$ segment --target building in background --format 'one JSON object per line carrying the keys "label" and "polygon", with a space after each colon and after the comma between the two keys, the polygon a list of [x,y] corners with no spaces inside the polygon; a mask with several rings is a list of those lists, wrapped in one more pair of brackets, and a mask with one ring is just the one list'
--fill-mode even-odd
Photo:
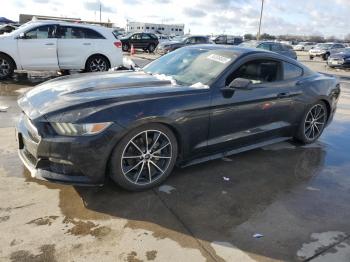
{"label": "building in background", "polygon": [[160,24],[152,23],[134,22],[128,21],[127,24],[127,32],[131,33],[138,32],[147,32],[151,33],[169,35],[176,36],[180,36],[184,35],[184,24]]}
{"label": "building in background", "polygon": [[86,21],[82,20],[79,18],[74,18],[60,17],[48,16],[38,15],[24,14],[20,14],[19,17],[19,23],[22,24],[26,23],[32,20],[34,16],[37,20],[53,20],[79,23],[85,23],[90,24],[99,25],[111,28],[113,27],[113,23],[111,22],[104,22],[90,21]]}

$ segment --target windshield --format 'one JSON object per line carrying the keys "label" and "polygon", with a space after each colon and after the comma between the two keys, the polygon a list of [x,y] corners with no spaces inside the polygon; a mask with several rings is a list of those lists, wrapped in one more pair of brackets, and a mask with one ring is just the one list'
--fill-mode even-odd
{"label": "windshield", "polygon": [[239,46],[244,47],[253,48],[257,47],[257,42],[255,41],[246,41],[248,42],[244,42],[239,45]]}
{"label": "windshield", "polygon": [[324,44],[319,44],[318,43],[317,48],[322,49],[326,49],[330,48],[333,44],[326,44],[322,43]]}
{"label": "windshield", "polygon": [[145,72],[154,75],[163,75],[168,76],[175,80],[179,85],[192,85],[200,83],[200,84],[207,85],[211,83],[229,64],[234,61],[237,56],[233,51],[225,50],[211,50],[205,49],[181,48],[162,57],[147,65],[144,69]]}
{"label": "windshield", "polygon": [[172,39],[174,41],[183,42],[189,37],[185,36],[187,37],[181,36],[177,36]]}

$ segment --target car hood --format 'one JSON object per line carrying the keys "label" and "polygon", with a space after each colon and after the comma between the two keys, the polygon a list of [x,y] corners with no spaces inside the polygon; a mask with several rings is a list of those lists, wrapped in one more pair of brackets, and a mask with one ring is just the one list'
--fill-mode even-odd
{"label": "car hood", "polygon": [[18,103],[22,110],[32,119],[38,118],[45,115],[56,111],[65,110],[74,106],[86,103],[88,108],[90,102],[101,100],[113,100],[113,102],[124,101],[130,99],[139,99],[148,95],[152,95],[163,94],[167,92],[176,92],[195,88],[177,85],[168,80],[160,77],[147,74],[142,71],[135,72],[133,71],[115,72],[93,73],[56,78],[39,85],[25,93],[19,98]]}
{"label": "car hood", "polygon": [[333,54],[329,57],[332,58],[342,59],[346,59],[350,58],[350,53],[348,52],[339,52],[334,54]]}

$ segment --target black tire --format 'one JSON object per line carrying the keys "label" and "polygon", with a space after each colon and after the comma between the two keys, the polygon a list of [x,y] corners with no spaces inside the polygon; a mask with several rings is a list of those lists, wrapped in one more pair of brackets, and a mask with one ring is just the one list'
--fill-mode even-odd
{"label": "black tire", "polygon": [[[326,105],[323,101],[318,101],[307,108],[306,112],[305,112],[299,125],[298,129],[294,138],[303,144],[307,144],[314,143],[322,134],[327,122],[328,118],[328,113]],[[310,114],[311,110],[314,110],[312,114],[316,117],[311,122]],[[314,111],[319,107],[320,111]],[[311,134],[313,129],[314,130],[313,137]],[[321,124],[317,124],[315,123],[323,123]]]}
{"label": "black tire", "polygon": [[310,60],[313,60],[315,58],[313,56],[309,56]]}
{"label": "black tire", "polygon": [[6,79],[12,76],[14,72],[16,66],[14,62],[9,56],[4,54],[0,54],[0,80]]}
{"label": "black tire", "polygon": [[330,55],[331,54],[328,53],[324,54],[322,58],[323,58],[324,61],[327,61]]}
{"label": "black tire", "polygon": [[[153,123],[141,126],[131,131],[117,144],[112,153],[110,159],[110,176],[114,182],[126,190],[135,191],[145,190],[156,186],[160,184],[169,176],[173,169],[177,158],[178,148],[176,137],[170,129],[162,124]],[[165,145],[170,142],[170,145]],[[159,135],[157,140],[158,133]]]}
{"label": "black tire", "polygon": [[122,45],[122,50],[125,52],[129,52],[130,48],[129,44],[125,43],[123,44]]}
{"label": "black tire", "polygon": [[85,70],[87,72],[97,72],[108,71],[110,68],[110,64],[109,60],[105,57],[101,55],[93,55],[88,59],[86,63]]}
{"label": "black tire", "polygon": [[150,44],[148,48],[148,50],[151,54],[152,53],[155,51],[155,45],[154,44]]}

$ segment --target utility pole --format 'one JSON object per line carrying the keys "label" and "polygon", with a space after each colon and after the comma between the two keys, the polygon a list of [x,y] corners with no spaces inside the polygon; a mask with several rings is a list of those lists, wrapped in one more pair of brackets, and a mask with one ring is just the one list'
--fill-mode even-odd
{"label": "utility pole", "polygon": [[264,4],[264,0],[260,0],[262,1],[261,4],[261,10],[260,15],[259,28],[257,38],[257,40],[260,40],[261,30],[262,19]]}
{"label": "utility pole", "polygon": [[101,21],[101,11],[102,7],[101,9],[102,5],[100,0],[99,5],[100,3],[99,7],[100,17],[100,23]]}

